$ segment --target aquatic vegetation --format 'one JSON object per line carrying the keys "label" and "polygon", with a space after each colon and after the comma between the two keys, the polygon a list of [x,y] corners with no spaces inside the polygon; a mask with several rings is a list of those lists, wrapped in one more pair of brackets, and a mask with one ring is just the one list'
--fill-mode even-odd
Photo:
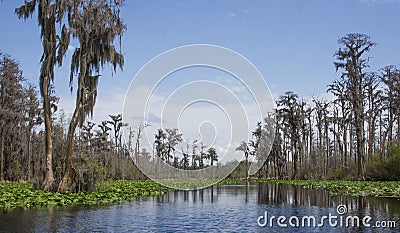
{"label": "aquatic vegetation", "polygon": [[227,185],[235,185],[244,184],[246,183],[246,179],[224,179],[219,182],[218,183],[218,184]]}
{"label": "aquatic vegetation", "polygon": [[354,181],[332,180],[280,180],[258,179],[252,179],[252,182],[258,182],[277,183],[299,185],[303,186],[305,188],[320,189],[324,189],[328,191],[333,195],[341,195],[360,196],[395,197],[400,197],[400,182],[396,181]]}
{"label": "aquatic vegetation", "polygon": [[200,188],[204,188],[218,183],[218,180],[204,179],[195,179],[181,180],[177,180],[174,179],[170,180],[158,180],[156,181],[163,185],[172,189],[181,190],[192,190]]}
{"label": "aquatic vegetation", "polygon": [[158,180],[159,183],[167,187],[171,187],[172,189],[185,190],[191,190],[199,188],[206,188],[212,185],[233,185],[244,184],[246,183],[246,179],[225,179],[221,180],[203,179],[190,179],[186,180]]}
{"label": "aquatic vegetation", "polygon": [[[83,192],[62,194],[33,189],[33,185],[29,183],[0,183],[0,209],[10,210],[19,207],[24,208],[57,206],[92,205],[101,205],[129,201],[138,196],[154,196],[161,195],[168,191],[169,189],[154,181],[148,180],[111,180],[109,181],[99,182],[96,186],[96,192]],[[258,179],[250,179],[250,183],[261,182],[300,185],[305,188],[318,189],[324,189],[328,191],[333,195],[372,196],[384,197],[385,196],[400,197],[400,182],[394,181],[384,181],[380,182],[366,181],[317,180],[280,180]],[[164,182],[174,182],[175,186],[177,181],[183,189],[189,189],[200,184],[205,185],[212,181],[208,180],[189,180],[179,181],[172,180]],[[218,184],[231,185],[243,184],[246,180],[236,179],[228,179],[218,182]]]}
{"label": "aquatic vegetation", "polygon": [[62,194],[60,193],[53,193],[41,190],[34,190],[32,184],[28,183],[0,183],[0,209],[4,209],[8,210],[20,207],[25,208],[55,206],[90,205],[103,204],[118,203],[131,200],[135,197],[140,196],[151,196],[162,195],[168,190],[156,182],[148,180],[142,181],[134,181],[112,180],[98,183],[96,192],[83,192]]}

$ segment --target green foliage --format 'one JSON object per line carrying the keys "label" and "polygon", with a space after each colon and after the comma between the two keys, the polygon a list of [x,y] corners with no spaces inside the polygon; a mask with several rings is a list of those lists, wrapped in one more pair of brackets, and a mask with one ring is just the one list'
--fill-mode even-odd
{"label": "green foliage", "polygon": [[218,183],[218,184],[227,185],[235,185],[244,184],[242,183],[246,180],[244,179],[224,179],[219,182]]}
{"label": "green foliage", "polygon": [[353,163],[352,165],[348,166],[347,167],[343,166],[338,167],[332,171],[328,173],[326,179],[331,180],[353,180],[357,178],[357,169],[356,164]]}
{"label": "green foliage", "polygon": [[[229,174],[227,178],[230,179],[246,178],[247,177],[246,166],[245,161],[240,161],[239,165]],[[249,167],[251,163],[249,161]]]}
{"label": "green foliage", "polygon": [[276,180],[256,179],[252,179],[252,182],[258,182],[277,183],[299,185],[303,186],[305,188],[321,189],[325,189],[331,193],[331,195],[339,195],[362,196],[389,196],[400,197],[400,183],[393,181],[353,181],[331,180]]}
{"label": "green foliage", "polygon": [[378,181],[400,181],[400,146],[396,145],[390,145],[388,151],[388,158],[383,158],[377,159],[370,161],[367,165],[366,175],[368,179]]}
{"label": "green foliage", "polygon": [[94,191],[96,182],[106,180],[106,177],[109,172],[107,167],[103,166],[102,164],[97,161],[93,159],[88,155],[84,153],[80,152],[77,157],[77,161],[74,161],[75,167],[74,165],[76,175],[75,180],[77,184],[78,191],[86,190],[87,191]]}
{"label": "green foliage", "polygon": [[198,188],[207,187],[213,185],[217,183],[217,180],[207,179],[190,179],[186,180],[160,180],[156,181],[167,187],[173,187],[174,189],[185,190],[192,190]]}
{"label": "green foliage", "polygon": [[119,180],[117,181],[106,181],[98,183],[96,192],[83,192],[62,194],[60,193],[54,193],[41,190],[34,190],[32,183],[0,183],[0,209],[10,210],[19,207],[26,208],[56,206],[91,205],[96,205],[118,203],[131,200],[135,197],[140,196],[152,196],[161,195],[165,193],[167,189],[155,182],[149,180],[143,181],[125,181]]}

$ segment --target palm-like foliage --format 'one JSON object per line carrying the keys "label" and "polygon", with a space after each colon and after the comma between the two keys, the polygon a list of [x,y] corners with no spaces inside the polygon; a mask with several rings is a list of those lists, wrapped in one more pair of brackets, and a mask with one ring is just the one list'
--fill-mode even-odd
{"label": "palm-like foliage", "polygon": [[240,145],[236,148],[236,151],[242,151],[244,153],[246,166],[246,178],[247,178],[249,174],[248,173],[249,166],[248,162],[249,164],[248,158],[250,151],[248,144],[246,142],[242,141]]}
{"label": "palm-like foliage", "polygon": [[214,164],[214,162],[218,162],[218,155],[216,149],[212,147],[210,147],[207,151],[207,158],[210,162],[210,165],[213,166]]}
{"label": "palm-like foliage", "polygon": [[153,135],[155,136],[154,146],[155,144],[155,153],[157,157],[163,160],[166,160],[166,140],[167,138],[166,134],[162,129],[158,129],[158,130],[157,134]]}

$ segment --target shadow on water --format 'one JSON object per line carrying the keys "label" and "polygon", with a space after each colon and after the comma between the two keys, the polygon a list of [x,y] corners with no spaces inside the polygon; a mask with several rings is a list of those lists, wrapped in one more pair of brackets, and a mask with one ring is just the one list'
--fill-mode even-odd
{"label": "shadow on water", "polygon": [[[87,206],[24,210],[18,209],[7,213],[0,211],[0,232],[50,232],[56,231],[67,232],[108,231],[121,232],[134,231],[163,232],[167,231],[180,232],[218,232],[222,231],[235,232],[264,232],[268,231],[277,232],[399,232],[400,201],[396,198],[353,197],[345,196],[332,196],[325,190],[305,189],[300,186],[277,184],[257,183],[247,184],[238,185],[217,185],[205,189],[193,191],[171,191],[162,196],[152,197],[139,197],[131,202],[107,206]],[[347,209],[346,215],[358,216],[361,218],[366,215],[371,216],[373,220],[393,220],[397,223],[395,228],[386,228],[382,229],[359,227],[344,228],[332,227],[327,224],[320,228],[316,227],[300,228],[293,227],[281,228],[275,224],[272,228],[271,226],[261,227],[256,223],[258,218],[268,212],[268,216],[296,216],[300,217],[312,215],[317,218],[330,214],[340,216],[335,208],[339,205],[345,205]]]}
{"label": "shadow on water", "polygon": [[258,183],[258,190],[257,203],[262,204],[280,206],[305,206],[328,207],[336,207],[339,205],[345,205],[349,213],[353,214],[374,216],[391,217],[398,219],[400,215],[400,202],[398,198],[384,197],[376,197],[360,196],[356,197],[340,195],[333,196],[328,192],[322,189],[306,189],[301,186],[295,185],[268,184]]}

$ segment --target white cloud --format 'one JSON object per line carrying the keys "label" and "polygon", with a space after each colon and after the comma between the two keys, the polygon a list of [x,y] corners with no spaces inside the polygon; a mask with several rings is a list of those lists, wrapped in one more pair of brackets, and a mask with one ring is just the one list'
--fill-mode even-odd
{"label": "white cloud", "polygon": [[[251,132],[256,127],[256,123],[261,120],[259,106],[272,103],[255,103],[253,98],[247,98],[249,94],[247,89],[237,79],[219,78],[217,82],[191,82],[169,98],[172,93],[154,92],[147,98],[153,88],[146,86],[137,86],[128,94],[124,108],[126,90],[120,87],[108,90],[101,89],[98,95],[94,112],[93,121],[98,124],[107,119],[109,114],[116,114],[123,113],[124,121],[134,128],[141,123],[148,123],[153,126],[146,128],[142,142],[150,142],[147,148],[150,152],[154,139],[154,135],[160,127],[167,128],[178,128],[186,140],[201,140],[205,145],[217,148],[220,156],[226,153],[225,160],[233,158],[241,158],[242,154],[235,152],[236,145],[243,141],[247,141],[251,136]],[[75,94],[60,97],[59,109],[64,109],[68,119],[74,109],[75,103]],[[177,149],[186,148],[186,141],[184,145],[177,146]]]}
{"label": "white cloud", "polygon": [[229,17],[233,17],[237,16],[237,14],[233,12],[231,12],[230,14],[229,12]]}
{"label": "white cloud", "polygon": [[[88,118],[87,120],[92,121],[99,124],[104,120],[108,120],[110,114],[114,115],[122,113],[122,108],[125,95],[125,91],[121,88],[115,88],[110,90],[105,93],[98,93],[96,104],[94,108],[93,119]],[[68,120],[70,119],[74,110],[75,106],[75,92],[71,93],[73,94],[68,95],[60,96],[59,104],[58,108],[63,110]]]}
{"label": "white cloud", "polygon": [[235,12],[233,11],[228,14],[229,17],[234,17],[244,15],[249,14],[252,12],[248,9],[246,9],[239,11]]}
{"label": "white cloud", "polygon": [[[145,146],[147,142],[151,148],[153,140],[158,128],[178,128],[180,132],[184,134],[184,139],[188,141],[196,140],[201,141],[207,146],[212,146],[219,149],[221,157],[225,153],[225,160],[229,160],[233,157],[238,156],[234,146],[242,141],[247,141],[251,136],[251,131],[256,127],[256,123],[261,120],[261,116],[259,106],[267,106],[272,103],[255,103],[254,98],[247,98],[249,94],[247,89],[237,79],[226,79],[219,77],[218,82],[206,80],[195,81],[176,88],[171,92],[155,91],[148,98],[151,88],[147,86],[137,86],[128,94],[124,118],[129,124],[135,126],[144,121],[153,126],[146,128],[143,140]],[[179,151],[181,147],[186,148],[186,141],[181,145],[177,145]]]}
{"label": "white cloud", "polygon": [[[71,117],[74,109],[73,109],[75,105],[75,96],[71,94],[72,95],[61,96],[59,100],[58,106],[58,110],[63,110],[63,111],[65,114],[68,121]],[[56,114],[59,114],[60,112],[61,111],[57,111]]]}
{"label": "white cloud", "polygon": [[96,118],[94,119],[103,119],[108,118],[108,115],[111,114],[113,115],[122,113],[123,109],[123,104],[125,96],[126,90],[120,87],[116,87],[107,91],[106,93],[98,93],[98,95],[94,112]]}
{"label": "white cloud", "polygon": [[359,0],[360,3],[365,4],[372,5],[387,4],[396,3],[400,3],[400,0]]}
{"label": "white cloud", "polygon": [[161,118],[156,115],[155,114],[150,112],[150,113],[147,114],[146,119],[149,123],[156,123],[160,124],[161,122]]}

